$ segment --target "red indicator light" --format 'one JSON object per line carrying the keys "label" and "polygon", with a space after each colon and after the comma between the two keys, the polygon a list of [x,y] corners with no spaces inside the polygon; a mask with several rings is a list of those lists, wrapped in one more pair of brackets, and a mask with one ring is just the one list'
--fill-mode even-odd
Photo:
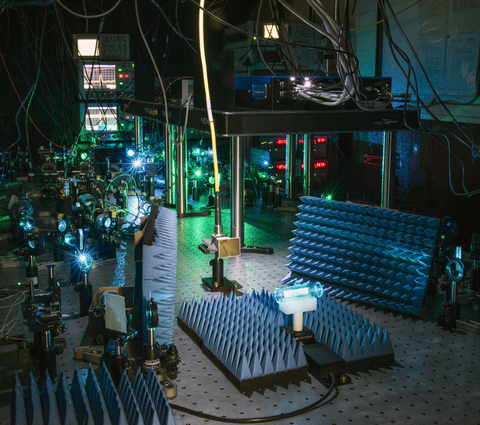
{"label": "red indicator light", "polygon": [[327,167],[327,162],[325,161],[318,161],[314,163],[314,168],[323,168]]}
{"label": "red indicator light", "polygon": [[125,78],[129,78],[129,75],[127,74],[125,74]]}
{"label": "red indicator light", "polygon": [[326,143],[327,139],[326,137],[319,137],[314,139],[314,143]]}
{"label": "red indicator light", "polygon": [[302,162],[301,167],[303,170],[304,168],[304,164]]}
{"label": "red indicator light", "polygon": [[279,170],[286,170],[286,165],[284,164],[279,164],[275,166],[277,167],[276,168]]}
{"label": "red indicator light", "polygon": [[275,144],[280,145],[285,145],[287,144],[287,140],[285,139],[277,139],[275,142]]}
{"label": "red indicator light", "polygon": [[304,142],[304,140],[302,139],[298,139],[298,143],[301,144],[305,143]]}
{"label": "red indicator light", "polygon": [[127,120],[131,118],[130,117],[128,114],[126,117]]}
{"label": "red indicator light", "polygon": [[123,78],[123,74],[119,74],[119,78]]}

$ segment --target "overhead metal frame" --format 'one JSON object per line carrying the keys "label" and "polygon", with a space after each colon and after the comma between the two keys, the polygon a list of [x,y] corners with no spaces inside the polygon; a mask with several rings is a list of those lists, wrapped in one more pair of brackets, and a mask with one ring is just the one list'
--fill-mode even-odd
{"label": "overhead metal frame", "polygon": [[[231,201],[231,236],[240,237],[242,247],[244,243],[243,179],[245,136],[278,135],[285,135],[294,140],[294,135],[305,134],[305,149],[312,143],[309,134],[316,133],[343,133],[368,131],[385,132],[384,155],[384,164],[382,170],[382,207],[392,208],[394,195],[391,183],[395,181],[395,146],[393,132],[401,130],[418,128],[419,117],[416,109],[390,109],[367,111],[358,109],[350,110],[333,109],[324,111],[260,111],[254,110],[231,112],[213,111],[217,134],[231,139],[231,163],[233,186]],[[122,111],[133,115],[166,123],[164,105],[148,102],[120,99]],[[206,109],[190,108],[188,128],[206,132],[210,131]],[[168,106],[168,115],[171,131],[180,130],[171,124],[183,122],[182,114],[184,107]],[[166,185],[168,169],[174,165],[168,161],[173,159],[174,154],[166,151]],[[180,193],[185,194],[185,177],[175,182]],[[304,190],[310,191],[310,184],[304,178]],[[267,249],[259,249],[258,253],[273,253]],[[290,150],[287,162],[292,163]],[[170,196],[177,191],[172,186]],[[235,193],[241,190],[241,194]],[[183,207],[181,213],[185,213]]]}
{"label": "overhead metal frame", "polygon": [[[358,109],[350,110],[333,109],[322,111],[272,111],[254,110],[231,112],[213,111],[217,135],[225,137],[321,133],[337,133],[371,131],[387,131],[404,130],[410,128],[418,128],[418,112],[414,109],[388,109],[372,111],[367,111]],[[164,106],[165,105],[122,98],[120,101],[123,112],[166,123]],[[206,132],[210,131],[206,109],[196,108],[189,108],[188,128]],[[168,119],[170,124],[178,124],[184,121],[185,113],[184,108],[176,106],[168,106]]]}

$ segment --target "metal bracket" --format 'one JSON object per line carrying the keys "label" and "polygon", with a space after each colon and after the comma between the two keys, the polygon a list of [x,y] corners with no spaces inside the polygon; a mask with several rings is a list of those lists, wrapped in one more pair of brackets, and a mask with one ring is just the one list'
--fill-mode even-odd
{"label": "metal bracket", "polygon": [[74,350],[74,360],[84,362],[89,362],[94,364],[101,365],[102,363],[102,359],[103,351],[99,349],[95,349],[90,347],[79,347]]}

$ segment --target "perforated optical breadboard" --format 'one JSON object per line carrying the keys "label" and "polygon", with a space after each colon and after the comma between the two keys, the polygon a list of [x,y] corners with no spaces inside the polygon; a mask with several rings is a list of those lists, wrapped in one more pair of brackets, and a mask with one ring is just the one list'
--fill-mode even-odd
{"label": "perforated optical breadboard", "polygon": [[[419,318],[357,302],[348,303],[371,322],[389,331],[397,362],[392,366],[360,371],[350,375],[353,383],[339,388],[340,394],[332,403],[312,412],[290,419],[274,422],[280,425],[339,424],[405,424],[414,423],[443,425],[447,423],[478,424],[480,414],[478,380],[480,336],[462,331],[446,332],[435,326],[442,296],[437,299],[429,299]],[[290,385],[253,393],[249,396],[240,393],[182,330],[176,328],[174,337],[181,359],[177,378],[178,394],[173,403],[214,415],[244,419],[279,414],[306,406],[325,394],[326,388],[314,379]],[[242,284],[242,291],[265,290],[273,291],[279,285],[287,270],[291,233],[298,218],[266,209],[246,209],[245,240],[248,245],[273,246],[275,253],[268,256],[249,254],[225,261],[225,276]],[[198,278],[210,274],[209,258],[198,252],[196,235],[203,236],[210,234],[214,226],[213,217],[192,217],[178,222],[177,315],[184,298],[202,297],[204,293]],[[0,345],[0,425],[10,425],[10,404],[15,373],[30,367],[17,365],[17,352]],[[94,293],[98,286],[106,286],[113,281],[116,285],[131,284],[133,280],[132,245],[119,266],[114,262],[93,270]],[[75,364],[72,359],[73,348],[82,342],[88,318],[65,317],[67,351],[58,357],[57,364],[64,369],[67,383],[71,385]],[[71,287],[63,288],[64,314],[78,311],[78,296]],[[221,424],[216,421],[198,418],[173,410],[177,425]],[[2,269],[3,280],[15,283],[26,276],[24,269]],[[461,316],[480,322],[479,314],[464,305]],[[222,224],[229,229],[229,213],[224,211]],[[0,309],[0,322],[4,321],[10,307]],[[89,364],[78,363],[80,373],[84,376]],[[22,321],[15,325],[13,333],[21,333]],[[40,281],[47,278],[46,270],[40,268]],[[28,376],[21,382],[24,387],[28,385]],[[10,306],[11,298],[0,306]],[[57,277],[64,273],[57,269]]]}

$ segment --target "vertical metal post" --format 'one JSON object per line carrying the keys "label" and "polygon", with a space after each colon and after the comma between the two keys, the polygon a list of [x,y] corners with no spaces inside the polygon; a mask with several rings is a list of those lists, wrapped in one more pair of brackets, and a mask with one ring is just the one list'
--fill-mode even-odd
{"label": "vertical metal post", "polygon": [[386,131],[384,134],[383,159],[382,170],[382,191],[381,206],[384,208],[393,208],[394,204],[395,186],[396,153],[396,144],[394,134],[390,131]]}
{"label": "vertical metal post", "polygon": [[175,183],[175,175],[174,171],[175,169],[174,162],[173,141],[175,140],[177,128],[173,125],[169,125],[169,129],[165,142],[165,192],[166,190],[165,199],[165,204],[170,207],[174,206],[176,190]]}
{"label": "vertical metal post", "polygon": [[376,51],[375,58],[375,76],[379,77],[383,75],[383,62],[384,28],[383,21],[384,17],[382,11],[384,9],[385,1],[386,0],[382,0],[383,6],[377,3],[377,20],[378,24],[376,26],[376,46],[375,53]]}
{"label": "vertical metal post", "polygon": [[244,246],[244,157],[245,137],[232,137],[231,140],[231,237],[240,237],[240,246]]}
{"label": "vertical metal post", "polygon": [[296,194],[295,173],[296,157],[295,159],[296,151],[296,139],[295,135],[287,135],[286,138],[287,143],[286,144],[286,199],[293,199]]}
{"label": "vertical metal post", "polygon": [[304,140],[303,147],[304,145],[303,160],[304,167],[303,172],[303,196],[311,196],[312,172],[313,163],[312,160],[312,146],[313,138],[311,134],[304,134]]}
{"label": "vertical metal post", "polygon": [[143,118],[137,115],[136,114],[134,119],[135,133],[135,147],[137,155],[142,153],[143,149],[144,136],[143,129]]}
{"label": "vertical metal post", "polygon": [[[177,189],[176,198],[177,216],[181,217],[185,216],[186,212],[187,197],[186,194],[186,148],[185,137],[182,137],[178,142],[176,146],[176,183]],[[177,127],[178,134],[182,134],[183,131],[181,127]]]}

